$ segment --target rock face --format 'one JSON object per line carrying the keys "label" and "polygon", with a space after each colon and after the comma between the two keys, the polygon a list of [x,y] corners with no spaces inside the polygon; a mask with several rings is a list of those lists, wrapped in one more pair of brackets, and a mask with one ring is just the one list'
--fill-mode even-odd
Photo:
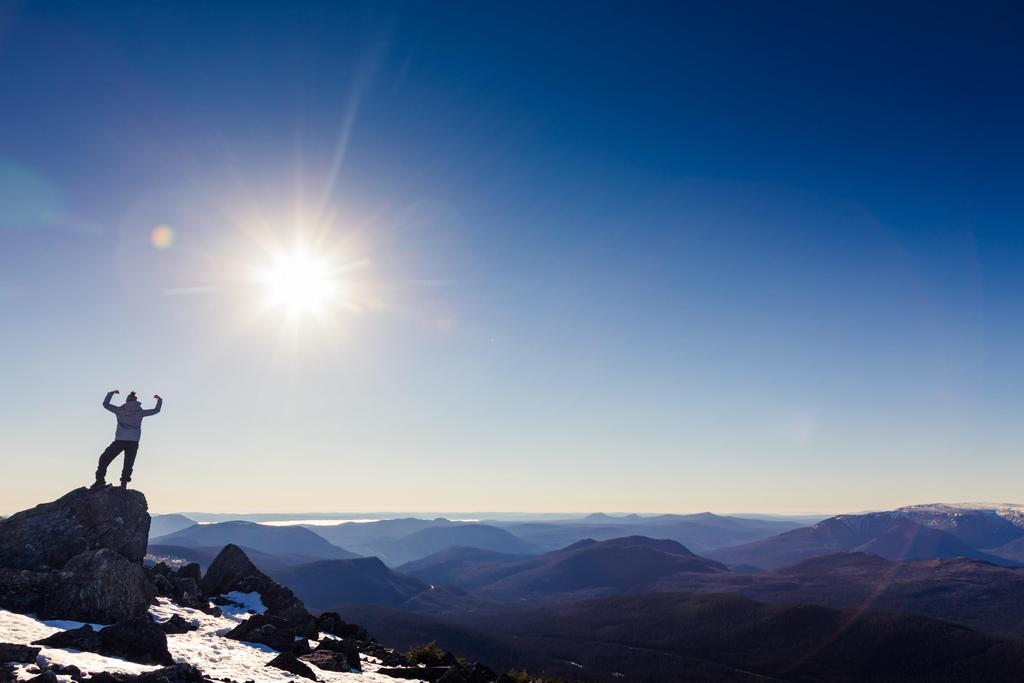
{"label": "rock face", "polygon": [[307,623],[311,618],[302,601],[297,598],[291,590],[277,583],[253,565],[242,549],[232,543],[223,548],[211,564],[202,580],[202,587],[207,595],[214,596],[234,591],[259,593],[268,615],[287,620],[295,624]]}
{"label": "rock face", "polygon": [[99,490],[77,489],[52,502],[39,505],[0,521],[0,607],[23,613],[36,613],[43,619],[70,619],[88,622],[111,623],[144,615],[155,596],[155,589],[142,567],[150,521],[145,496],[137,491],[108,487]]}
{"label": "rock face", "polygon": [[112,623],[131,618],[144,616],[155,597],[155,590],[142,566],[131,562],[108,548],[82,553],[72,558],[56,576],[37,611],[40,617],[46,619],[68,619],[98,623]]}
{"label": "rock face", "polygon": [[146,552],[150,522],[145,496],[140,492],[112,487],[95,490],[84,488],[76,489],[57,500],[20,512],[0,521],[0,567],[41,571],[63,568],[70,559],[86,551],[108,548],[129,561],[140,564]]}

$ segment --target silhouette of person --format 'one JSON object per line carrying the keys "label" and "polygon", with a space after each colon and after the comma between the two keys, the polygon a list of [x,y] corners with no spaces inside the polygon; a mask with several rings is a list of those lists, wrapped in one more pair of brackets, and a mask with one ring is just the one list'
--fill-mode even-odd
{"label": "silhouette of person", "polygon": [[132,477],[133,468],[139,445],[142,419],[160,412],[162,405],[162,398],[158,395],[153,396],[157,402],[154,409],[143,409],[134,390],[128,395],[124,404],[120,406],[111,406],[111,400],[114,394],[119,394],[118,389],[108,392],[103,402],[103,407],[115,414],[117,419],[117,427],[114,440],[100,455],[95,482],[91,488],[99,488],[106,485],[105,478],[108,466],[119,454],[124,453],[124,457],[121,478],[121,488],[125,488]]}

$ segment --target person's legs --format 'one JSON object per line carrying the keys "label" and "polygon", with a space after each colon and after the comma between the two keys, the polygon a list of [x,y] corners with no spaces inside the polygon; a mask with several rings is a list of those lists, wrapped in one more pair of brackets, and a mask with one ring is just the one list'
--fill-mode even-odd
{"label": "person's legs", "polygon": [[121,453],[124,448],[124,443],[115,440],[101,453],[96,474],[96,485],[103,485],[105,482],[105,477],[109,464]]}
{"label": "person's legs", "polygon": [[124,453],[123,466],[121,478],[121,484],[124,488],[132,477],[133,468],[139,446],[138,442],[130,442],[124,442]]}

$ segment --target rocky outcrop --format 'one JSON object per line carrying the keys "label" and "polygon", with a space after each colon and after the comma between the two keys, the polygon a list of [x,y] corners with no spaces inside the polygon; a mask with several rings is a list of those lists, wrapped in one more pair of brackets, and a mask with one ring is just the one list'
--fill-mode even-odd
{"label": "rocky outcrop", "polygon": [[316,631],[334,635],[340,638],[351,639],[362,641],[369,641],[370,637],[364,628],[354,624],[350,624],[341,619],[340,615],[335,612],[324,612],[316,617]]}
{"label": "rocky outcrop", "polygon": [[145,498],[141,492],[109,487],[100,490],[77,489],[56,500],[19,513],[0,521],[0,607],[23,613],[35,613],[43,619],[69,619],[89,622],[110,623],[144,615],[155,596],[155,590],[142,567],[150,521]]}
{"label": "rocky outcrop", "polygon": [[296,632],[295,625],[287,620],[274,616],[257,614],[247,619],[226,634],[225,637],[240,641],[266,645],[280,652],[292,652],[296,643]]}
{"label": "rocky outcrop", "polygon": [[331,660],[338,666],[342,665],[338,656],[344,658],[344,668],[329,669],[325,666],[317,665],[324,669],[339,671],[361,670],[358,644],[354,641],[347,639],[336,639],[324,638],[318,645],[313,654],[318,659],[324,659],[327,654],[334,655]]}
{"label": "rocky outcrop", "polygon": [[0,567],[40,571],[63,568],[72,558],[86,551],[110,549],[131,562],[141,564],[146,551],[150,520],[144,495],[138,491],[107,487],[99,490],[77,489],[52,502],[44,503],[0,521]]}
{"label": "rocky outcrop", "polygon": [[147,569],[149,575],[155,587],[157,595],[171,598],[181,606],[204,610],[208,609],[208,603],[201,586],[202,579],[199,565],[194,563],[186,565],[176,571],[161,562]]}
{"label": "rocky outcrop", "polygon": [[232,543],[223,548],[211,564],[202,580],[202,588],[209,597],[236,591],[245,593],[258,592],[265,607],[268,615],[287,620],[296,625],[304,624],[312,619],[303,603],[287,588],[277,583],[253,565],[242,549]]}

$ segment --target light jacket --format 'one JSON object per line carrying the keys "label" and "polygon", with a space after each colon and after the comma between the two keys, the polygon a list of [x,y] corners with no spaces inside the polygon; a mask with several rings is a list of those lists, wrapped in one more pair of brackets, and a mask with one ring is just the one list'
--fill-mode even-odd
{"label": "light jacket", "polygon": [[144,417],[154,415],[160,412],[162,405],[162,399],[158,399],[154,409],[142,409],[141,403],[136,400],[126,401],[122,406],[114,406],[110,404],[114,392],[109,392],[103,402],[103,407],[115,414],[117,418],[117,427],[114,440],[139,441],[141,436],[141,424]]}

